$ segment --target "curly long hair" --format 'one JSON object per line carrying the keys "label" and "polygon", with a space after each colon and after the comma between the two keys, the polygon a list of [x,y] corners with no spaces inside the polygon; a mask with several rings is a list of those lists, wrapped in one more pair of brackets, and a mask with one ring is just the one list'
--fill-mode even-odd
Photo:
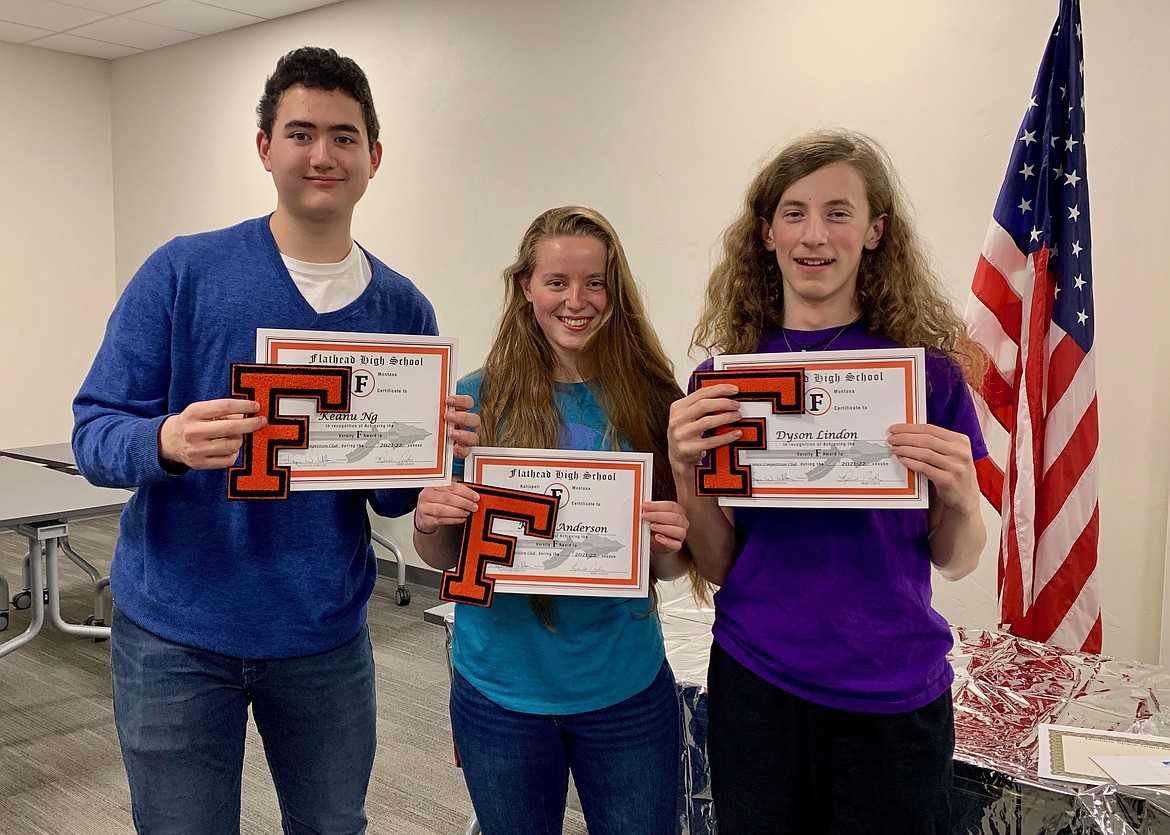
{"label": "curly long hair", "polygon": [[913,225],[908,204],[887,153],[874,139],[855,131],[829,130],[810,133],[789,143],[758,173],[747,190],[742,210],[722,234],[722,258],[712,271],[707,287],[703,309],[691,343],[711,353],[748,353],[756,350],[766,333],[783,327],[783,282],[775,253],[766,250],[760,229],[761,220],[770,223],[786,190],[794,183],[825,166],[839,162],[849,163],[864,181],[871,222],[884,215],[884,231],[875,249],[862,251],[856,288],[856,303],[870,331],[882,334],[903,346],[937,349],[951,355],[971,380],[980,379],[986,367],[986,358],[969,337],[963,319],[956,313]]}
{"label": "curly long hair", "polygon": [[[652,494],[656,500],[674,500],[676,495],[667,453],[666,430],[671,402],[683,396],[673,372],[673,366],[654,331],[616,231],[602,213],[584,206],[566,206],[542,212],[529,226],[519,245],[515,262],[502,272],[505,286],[504,308],[482,370],[480,395],[481,443],[523,448],[557,448],[560,419],[554,402],[557,358],[542,331],[524,291],[536,268],[540,242],[564,237],[593,238],[605,245],[607,306],[577,355],[577,368],[603,408],[609,424],[608,440],[614,450],[624,441],[631,449],[652,452],[654,461]],[[533,609],[551,627],[551,599],[532,595]],[[692,584],[700,594],[706,588],[691,564],[689,571]]]}

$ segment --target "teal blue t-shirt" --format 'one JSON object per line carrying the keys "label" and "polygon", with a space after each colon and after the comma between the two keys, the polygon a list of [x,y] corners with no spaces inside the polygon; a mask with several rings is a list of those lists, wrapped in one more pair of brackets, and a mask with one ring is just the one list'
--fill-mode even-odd
{"label": "teal blue t-shirt", "polygon": [[[554,597],[554,632],[542,624],[534,614],[525,595],[495,594],[490,608],[456,604],[451,654],[456,670],[485,697],[508,710],[537,714],[573,714],[612,706],[645,689],[654,680],[665,658],[660,623],[649,598]],[[559,448],[597,451],[612,448],[605,412],[586,383],[557,383],[554,398],[560,419]],[[471,395],[478,410],[481,372],[477,371],[459,381],[458,393]],[[463,460],[456,459],[456,472],[461,475]]]}

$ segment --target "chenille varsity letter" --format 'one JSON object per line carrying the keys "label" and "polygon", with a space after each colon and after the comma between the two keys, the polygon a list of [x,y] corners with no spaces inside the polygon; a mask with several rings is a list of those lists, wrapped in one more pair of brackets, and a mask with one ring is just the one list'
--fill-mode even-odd
{"label": "chenille varsity letter", "polygon": [[[736,441],[709,451],[705,462],[696,468],[696,492],[700,495],[748,497],[752,495],[750,466],[739,464],[738,453],[742,450],[762,450],[767,448],[766,419],[757,417],[748,417],[716,429],[717,435],[739,430],[744,434]],[[729,383],[737,386],[740,392],[732,398],[744,402],[767,402],[773,414],[799,414],[804,412],[804,368],[786,368],[780,369],[737,370],[695,372],[695,388]]]}
{"label": "chenille varsity letter", "polygon": [[440,597],[445,600],[486,607],[491,606],[495,580],[484,575],[488,564],[508,566],[513,564],[516,537],[494,533],[491,529],[496,519],[510,519],[521,523],[527,536],[552,540],[555,529],[558,505],[558,497],[504,488],[467,483],[479,495],[478,510],[469,517],[465,526],[457,570],[444,572]]}
{"label": "chenille varsity letter", "polygon": [[290,469],[276,463],[278,449],[307,449],[309,417],[305,416],[283,416],[278,414],[279,400],[284,397],[308,398],[316,401],[318,412],[345,412],[350,410],[350,368],[341,366],[305,366],[232,363],[232,394],[259,402],[258,414],[268,417],[267,425],[244,437],[242,466],[228,468],[228,499],[286,499],[289,493]]}

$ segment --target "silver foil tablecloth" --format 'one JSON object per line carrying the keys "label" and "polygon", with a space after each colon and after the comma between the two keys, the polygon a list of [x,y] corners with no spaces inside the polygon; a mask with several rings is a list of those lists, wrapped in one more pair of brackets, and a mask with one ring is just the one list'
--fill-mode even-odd
{"label": "silver foil tablecloth", "polygon": [[1037,777],[1038,726],[1044,722],[1103,730],[1135,731],[1165,736],[1170,725],[1170,673],[1163,667],[1108,657],[1071,652],[995,631],[955,628],[956,645],[950,657],[957,676],[953,689],[956,727],[955,788],[952,796],[954,832],[975,835],[1167,835],[1170,831],[1170,791],[1114,786],[1083,786]]}
{"label": "silver foil tablecloth", "polygon": [[[1089,787],[1038,778],[1036,768],[1039,723],[1048,722],[1105,730],[1137,731],[1170,737],[1170,672],[1159,666],[1066,651],[994,631],[956,628],[951,660],[957,676],[953,688],[956,727],[955,788],[952,796],[953,832],[957,835],[1170,835],[1170,792],[1108,785]],[[713,613],[684,596],[662,602],[661,613],[668,657],[680,687],[684,744],[679,818],[682,835],[716,835],[706,754],[706,677]]]}
{"label": "silver foil tablecloth", "polygon": [[667,656],[675,676],[680,695],[682,727],[681,784],[678,810],[680,835],[715,835],[716,828],[710,790],[710,775],[706,752],[707,730],[706,695],[707,668],[711,644],[711,627],[714,615],[712,610],[698,607],[692,597],[684,596],[660,602],[660,613]]}

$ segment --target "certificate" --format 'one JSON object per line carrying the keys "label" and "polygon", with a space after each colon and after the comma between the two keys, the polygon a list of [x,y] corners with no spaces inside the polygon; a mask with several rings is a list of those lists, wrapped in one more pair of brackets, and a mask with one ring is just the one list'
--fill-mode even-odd
{"label": "certificate", "polygon": [[1159,737],[1129,733],[1097,730],[1043,723],[1038,728],[1039,748],[1037,769],[1039,776],[1070,782],[1097,784],[1111,782],[1111,775],[1102,767],[1111,764],[1114,758],[1156,758],[1160,761],[1170,760],[1170,740]]}
{"label": "certificate", "polygon": [[552,540],[524,537],[520,523],[497,519],[491,532],[517,538],[512,566],[490,565],[484,573],[494,579],[496,592],[513,593],[641,598],[649,594],[649,526],[641,520],[641,504],[651,498],[653,456],[647,453],[609,451],[593,452],[474,447],[466,460],[465,473],[467,481],[558,497],[557,523]]}
{"label": "certificate", "polygon": [[290,490],[372,489],[445,485],[451,483],[453,448],[444,418],[446,397],[455,392],[456,341],[449,338],[366,333],[257,329],[256,360],[260,363],[305,366],[344,366],[350,368],[350,411],[319,414],[312,400],[290,397],[280,399],[279,414],[309,416],[307,449],[280,449],[276,463],[290,468]]}
{"label": "certificate", "polygon": [[734,506],[921,508],[928,507],[928,479],[905,468],[891,452],[886,437],[890,424],[925,422],[925,351],[919,348],[765,354],[725,355],[714,358],[716,371],[773,369],[782,372],[803,371],[803,411],[777,415],[767,403],[741,402],[743,416],[765,420],[766,447],[738,451],[738,463],[750,468],[750,489],[747,496],[720,496],[720,504]]}

